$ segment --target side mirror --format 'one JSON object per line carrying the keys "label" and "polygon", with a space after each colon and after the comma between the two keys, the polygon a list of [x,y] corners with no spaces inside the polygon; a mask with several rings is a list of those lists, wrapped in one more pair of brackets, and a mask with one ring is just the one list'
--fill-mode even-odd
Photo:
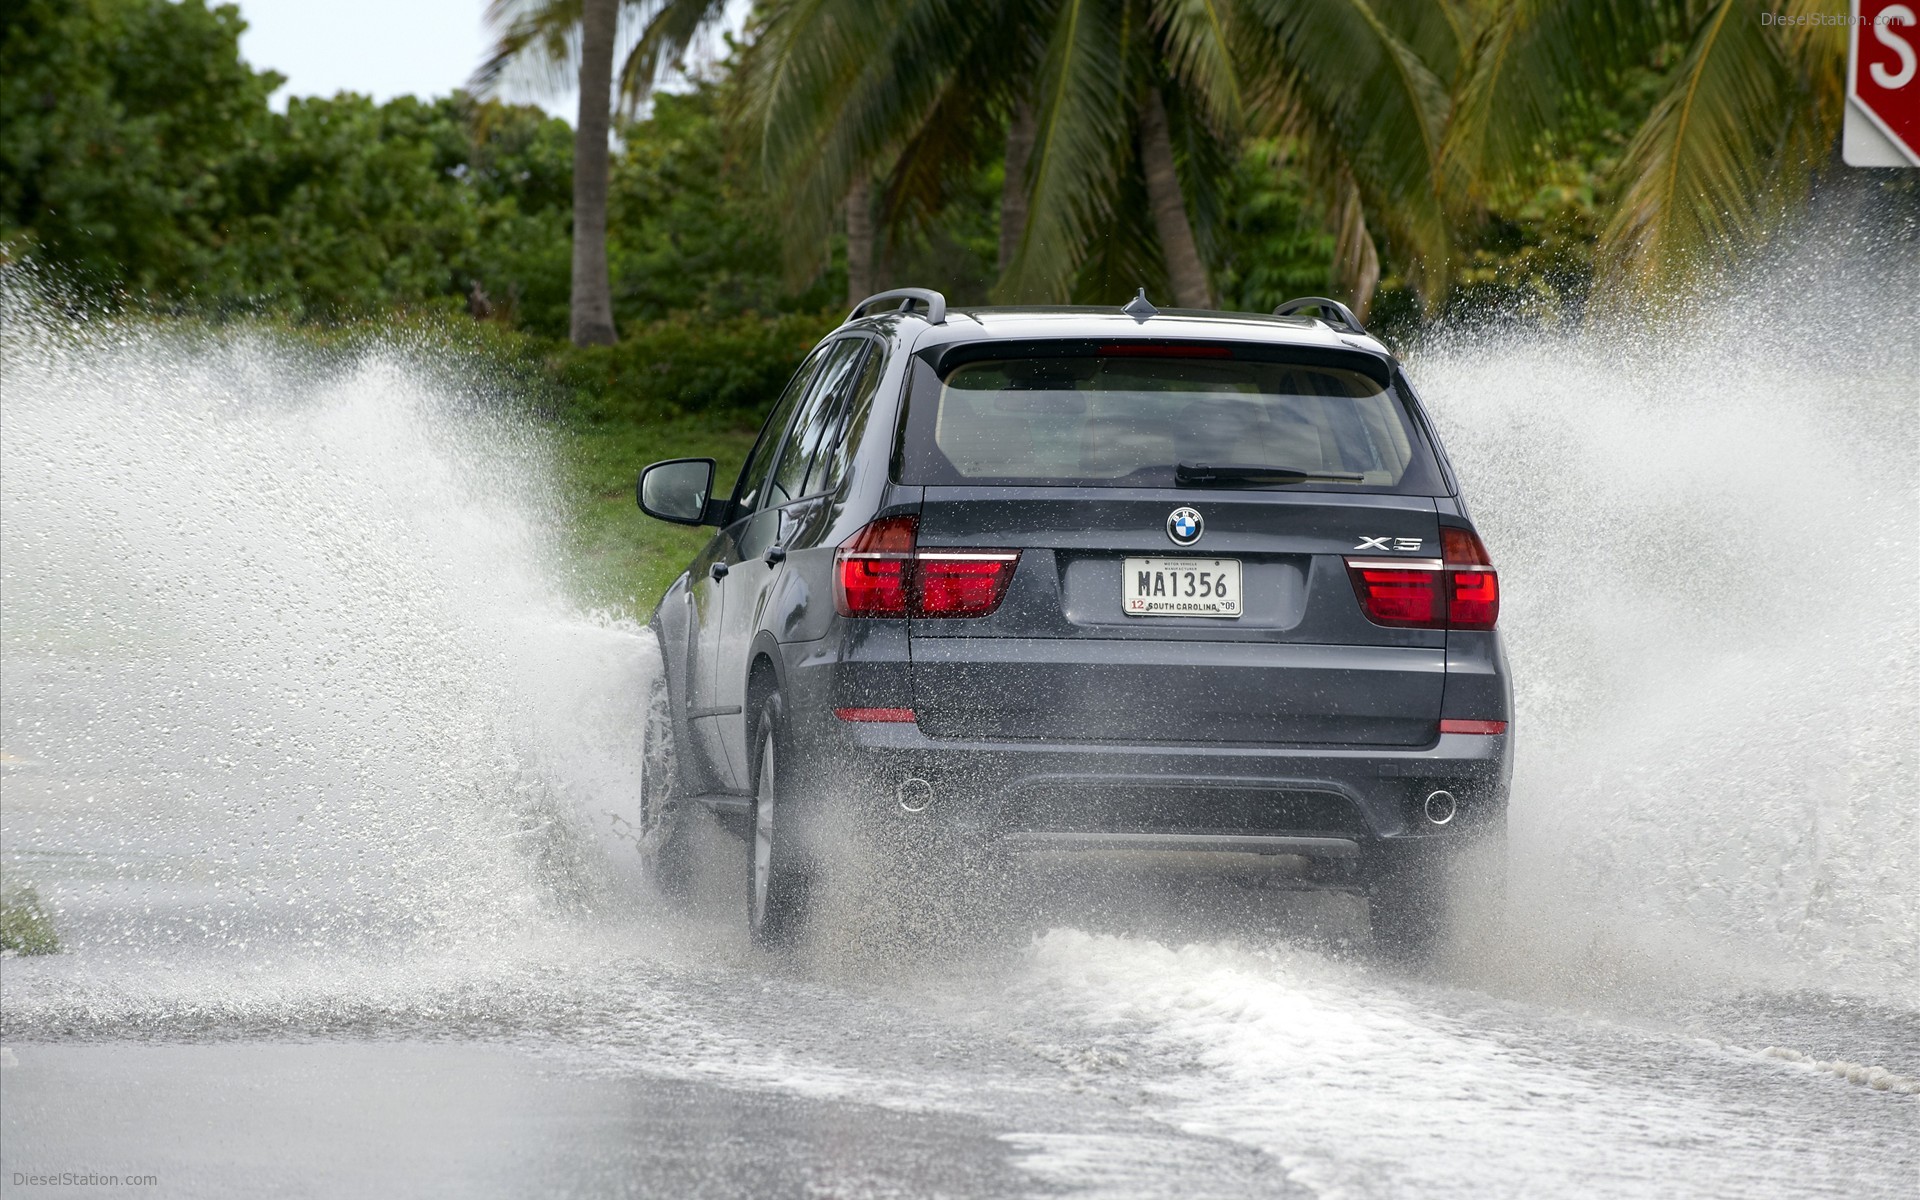
{"label": "side mirror", "polygon": [[639,508],[646,515],[669,522],[691,525],[706,524],[716,465],[712,458],[669,460],[652,464],[643,470],[637,480],[636,497]]}

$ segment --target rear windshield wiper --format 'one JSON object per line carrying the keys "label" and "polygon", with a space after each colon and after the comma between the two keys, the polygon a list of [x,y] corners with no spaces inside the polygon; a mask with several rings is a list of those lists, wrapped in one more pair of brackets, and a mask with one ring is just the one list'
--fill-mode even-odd
{"label": "rear windshield wiper", "polygon": [[1364,482],[1365,476],[1359,473],[1307,470],[1275,466],[1236,464],[1182,464],[1175,466],[1175,484],[1182,487],[1221,487],[1239,485],[1283,485],[1314,481],[1345,482]]}

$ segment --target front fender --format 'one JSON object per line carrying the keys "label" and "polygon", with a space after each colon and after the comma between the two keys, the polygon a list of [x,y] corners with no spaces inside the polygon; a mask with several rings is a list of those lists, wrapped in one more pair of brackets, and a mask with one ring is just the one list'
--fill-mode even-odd
{"label": "front fender", "polygon": [[690,575],[684,571],[668,588],[650,616],[648,626],[659,640],[671,695],[677,711],[684,709],[687,681],[686,675],[692,631],[692,617],[690,601]]}
{"label": "front fender", "polygon": [[682,752],[676,756],[683,786],[706,778],[709,774],[705,764],[688,764],[685,753],[693,749],[692,732],[687,719],[688,669],[693,631],[690,598],[690,575],[684,571],[667,590],[649,618],[648,627],[658,641],[661,657],[661,668],[665,675],[676,746]]}

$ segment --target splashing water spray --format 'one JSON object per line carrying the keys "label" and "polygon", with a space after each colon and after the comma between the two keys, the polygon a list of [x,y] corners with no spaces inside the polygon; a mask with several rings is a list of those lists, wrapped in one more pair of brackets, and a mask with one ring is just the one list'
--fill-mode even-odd
{"label": "splashing water spray", "polygon": [[1502,619],[1516,676],[1517,749],[1508,861],[1513,940],[1497,952],[1559,967],[1587,955],[1589,968],[1684,967],[1774,988],[1812,986],[1909,1000],[1920,988],[1920,626],[1912,602],[1920,576],[1920,323],[1911,320],[1914,275],[1869,267],[1856,252],[1828,250],[1764,272],[1763,286],[1690,307],[1660,323],[1599,323],[1577,332],[1444,337],[1412,362],[1507,583]]}
{"label": "splashing water spray", "polygon": [[576,612],[563,600],[549,441],[443,351],[397,345],[332,359],[260,335],[191,333],[140,322],[67,324],[15,287],[6,296],[4,434],[0,438],[0,563],[4,563],[4,748],[8,756],[5,866],[9,874],[51,876],[66,909],[145,914],[90,925],[113,949],[153,951],[179,939],[228,946],[257,958],[299,947],[358,952],[409,945],[484,945],[629,892],[610,870],[631,866],[618,837],[638,772],[633,710],[650,670],[642,631],[628,622]]}
{"label": "splashing water spray", "polygon": [[[563,938],[580,916],[641,895],[629,842],[651,639],[632,623],[580,612],[568,599],[551,438],[447,350],[399,343],[329,358],[256,333],[193,333],[137,321],[72,324],[14,283],[6,290],[0,434],[0,728],[8,761],[4,867],[32,875],[58,909],[96,914],[74,954],[166,956],[177,943],[213,944],[252,964],[277,955],[410,954],[421,948],[499,948],[535,928]],[[1567,958],[1683,963],[1755,982],[1910,997],[1920,982],[1920,643],[1914,614],[1920,330],[1879,320],[1912,291],[1845,256],[1775,270],[1753,296],[1724,298],[1669,325],[1442,336],[1411,358],[1502,573],[1518,697],[1508,928],[1486,948],[1494,976],[1566,975]]]}

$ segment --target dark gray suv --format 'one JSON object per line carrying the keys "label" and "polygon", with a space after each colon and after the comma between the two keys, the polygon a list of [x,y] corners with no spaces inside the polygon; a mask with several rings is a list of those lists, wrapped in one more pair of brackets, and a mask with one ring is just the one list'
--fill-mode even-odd
{"label": "dark gray suv", "polygon": [[1376,941],[1418,951],[1438,930],[1437,872],[1474,841],[1503,837],[1511,752],[1509,679],[1496,623],[1499,582],[1431,425],[1399,363],[1337,302],[1308,297],[1267,316],[1155,310],[1142,295],[1123,308],[950,309],[938,292],[905,288],[868,299],[809,356],[774,407],[730,496],[715,496],[712,459],[673,460],[646,468],[637,490],[648,515],[717,530],[651,617],[665,664],[646,717],[641,846],[658,878],[674,879],[686,813],[705,805],[745,836],[751,931],[763,945],[792,940],[806,911],[810,883],[848,828],[922,827],[966,850],[1194,851],[1297,856],[1323,885],[1365,891]]}

